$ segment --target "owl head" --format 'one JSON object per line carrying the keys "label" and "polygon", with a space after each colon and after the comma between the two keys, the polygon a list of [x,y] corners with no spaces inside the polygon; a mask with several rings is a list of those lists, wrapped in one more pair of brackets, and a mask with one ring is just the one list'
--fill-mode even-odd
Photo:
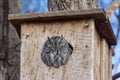
{"label": "owl head", "polygon": [[47,46],[53,50],[56,50],[54,51],[59,50],[60,50],[61,47],[65,46],[67,41],[63,38],[63,35],[59,36],[55,36],[50,38],[49,36],[47,42],[48,40],[47,45]]}

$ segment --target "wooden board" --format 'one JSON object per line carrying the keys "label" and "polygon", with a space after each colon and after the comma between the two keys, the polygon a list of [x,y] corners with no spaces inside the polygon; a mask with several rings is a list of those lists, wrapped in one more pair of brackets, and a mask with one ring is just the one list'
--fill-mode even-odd
{"label": "wooden board", "polygon": [[[109,20],[104,21],[106,22],[98,22],[100,23],[96,24],[96,28],[98,32],[99,32],[101,37],[105,38],[109,45],[116,45],[117,43],[116,37],[115,36],[110,23]],[[113,33],[113,34],[110,35],[110,33]]]}
{"label": "wooden board", "polygon": [[91,37],[93,37],[92,41],[93,47],[92,45],[93,49],[93,63],[91,63],[95,66],[93,66],[94,72],[94,79],[92,80],[102,80],[101,77],[101,59],[100,61],[101,58],[100,53],[100,49],[101,45],[100,44],[100,40],[101,40],[99,35],[97,31],[96,32],[96,28],[93,28],[93,36]]}
{"label": "wooden board", "polygon": [[110,45],[115,45],[117,43],[116,38],[113,32],[110,24],[108,20],[106,20],[106,17],[103,9],[99,9],[97,8],[95,9],[88,9],[78,10],[58,11],[53,12],[41,13],[36,13],[20,14],[13,14],[9,15],[9,19],[10,21],[15,27],[20,37],[21,35],[20,36],[21,28],[21,24],[25,22],[43,22],[43,23],[47,21],[48,22],[56,21],[71,20],[76,20],[80,19],[78,20],[87,19],[94,19],[96,23],[95,22],[96,26],[95,26],[101,36],[105,38],[109,44]]}
{"label": "wooden board", "polygon": [[13,24],[17,31],[19,36],[20,36],[21,28],[21,23],[31,21],[31,22],[35,21],[33,22],[40,21],[45,21],[60,20],[67,20],[80,19],[93,18],[100,21],[104,21],[106,20],[105,18],[105,14],[103,9],[99,9],[95,8],[97,9],[89,9],[75,10],[58,11],[50,12],[37,13],[33,13],[19,14],[10,14],[8,18],[11,23]]}
{"label": "wooden board", "polygon": [[112,80],[112,54],[110,48],[109,50],[109,46],[105,39],[102,38],[101,41],[101,80]]}
{"label": "wooden board", "polygon": [[101,39],[101,49],[100,47],[101,51],[101,55],[100,53],[101,57],[101,80],[106,80],[106,72],[105,74],[106,70],[105,72],[106,68],[105,65],[106,67],[105,63],[106,65],[106,59],[105,54],[106,56],[105,45],[105,39]]}
{"label": "wooden board", "polygon": [[[94,20],[90,19],[92,20],[82,20],[64,21],[49,22],[41,23],[43,22],[35,23],[26,23],[22,24],[21,31],[22,29],[21,35],[21,39],[22,43],[21,48],[21,80],[94,80],[98,79],[99,80],[99,75],[93,73],[95,72],[100,74],[99,70],[100,66],[100,61],[101,60],[97,60],[97,56],[100,59],[99,55],[100,52],[96,50],[95,52],[93,51],[97,45],[97,43],[95,47],[94,44],[93,37],[91,36],[95,36],[95,33],[93,33],[95,29],[94,22]],[[66,40],[72,44],[74,50],[67,64],[58,68],[49,67],[44,64],[41,59],[41,53],[44,44],[47,39],[47,36],[51,36],[49,37],[56,36],[57,35],[62,35],[64,36]],[[89,24],[89,27],[85,27],[86,23]],[[99,38],[98,36],[98,39],[94,42],[98,42],[98,44],[101,42],[97,41]],[[94,74],[96,78],[97,79],[94,79]],[[98,48],[101,46],[97,47]],[[95,59],[96,61],[93,60]],[[93,65],[94,64],[96,65]],[[95,70],[94,69],[95,67]]]}
{"label": "wooden board", "polygon": [[[56,20],[65,19],[69,20],[67,19],[75,19],[82,18],[80,19],[87,18],[94,18],[96,20],[100,21],[104,21],[107,19],[105,17],[106,15],[103,9],[99,8],[94,8],[96,9],[86,9],[72,10],[58,11],[45,12],[39,13],[33,13],[19,14],[10,14],[8,18],[11,22],[14,21],[14,23],[12,24],[19,23],[20,23],[24,21],[32,21],[30,20],[34,21],[38,20],[45,21]],[[18,24],[17,26],[19,26]]]}
{"label": "wooden board", "polygon": [[112,58],[113,48],[111,46],[109,50],[110,53],[108,54],[109,60],[108,64],[109,63],[108,65],[109,67],[108,66],[109,72],[108,71],[109,75],[109,80],[112,80]]}

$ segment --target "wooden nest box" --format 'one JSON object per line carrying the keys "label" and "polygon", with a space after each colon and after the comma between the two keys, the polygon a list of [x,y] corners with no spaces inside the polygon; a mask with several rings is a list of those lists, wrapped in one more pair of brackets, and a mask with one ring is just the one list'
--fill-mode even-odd
{"label": "wooden nest box", "polygon": [[[111,27],[110,23],[108,19],[106,19],[106,16],[103,10],[98,8],[98,9],[75,10],[67,11],[58,11],[54,12],[38,13],[18,14],[13,14],[9,15],[9,19],[16,29],[21,39],[22,44],[21,45],[21,53],[20,70],[21,80],[112,80],[112,68],[111,55],[112,57],[111,50],[111,46],[116,44],[116,39]],[[68,61],[65,65],[63,65],[58,68],[50,67],[45,65],[41,59],[41,54],[43,47],[44,44],[47,39],[48,36],[52,37],[53,36],[60,36],[63,35],[68,42],[72,45],[73,49],[72,55],[70,57]]]}

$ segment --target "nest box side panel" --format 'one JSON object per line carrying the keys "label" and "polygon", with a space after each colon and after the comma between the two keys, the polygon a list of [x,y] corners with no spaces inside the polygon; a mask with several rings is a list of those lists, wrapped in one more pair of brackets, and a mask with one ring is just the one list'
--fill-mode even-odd
{"label": "nest box side panel", "polygon": [[108,71],[109,75],[108,78],[109,76],[109,80],[112,80],[112,56],[113,50],[114,49],[110,48],[110,53],[108,55],[109,60],[108,61],[108,65],[109,73]]}
{"label": "nest box side panel", "polygon": [[112,80],[112,60],[111,62],[112,57],[109,47],[109,46],[105,39],[102,38],[101,41],[101,80]]}
{"label": "nest box side panel", "polygon": [[93,76],[94,79],[92,80],[112,80],[112,63],[111,58],[112,60],[112,54],[107,41],[106,40],[106,39],[100,37],[98,33],[94,27],[93,34],[93,40],[92,38],[93,42],[93,47],[92,45],[93,49],[93,66],[94,74],[93,72],[94,76],[93,74],[94,78]]}
{"label": "nest box side panel", "polygon": [[[96,80],[94,79],[93,78],[94,68],[93,66],[97,65],[99,68],[99,61],[98,59],[98,64],[93,65],[94,63],[95,52],[99,53],[99,51],[93,51],[95,47],[93,47],[94,40],[91,39],[96,38],[92,36],[95,36],[95,29],[94,20],[90,19],[91,20],[82,20],[64,21],[54,21],[50,22],[28,23],[23,23],[21,27],[21,39],[22,43],[21,48],[21,80]],[[49,67],[45,65],[42,61],[41,57],[41,53],[45,42],[46,41],[48,36],[50,37],[55,36],[60,36],[63,35],[68,42],[73,46],[73,52],[67,63],[65,65],[58,67],[60,68]],[[99,72],[98,69],[97,71]],[[97,58],[96,59],[97,61]],[[97,74],[96,75],[97,77]]]}

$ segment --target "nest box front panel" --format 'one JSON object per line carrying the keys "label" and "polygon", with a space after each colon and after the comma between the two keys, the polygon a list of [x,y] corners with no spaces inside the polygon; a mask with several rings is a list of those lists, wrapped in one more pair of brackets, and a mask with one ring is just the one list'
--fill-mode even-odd
{"label": "nest box front panel", "polygon": [[[81,20],[63,21],[57,21],[47,22],[33,23],[35,22],[29,23],[23,23],[21,26],[21,39],[22,43],[21,48],[21,80],[92,80],[93,77],[91,77],[93,74],[93,68],[92,70],[93,64],[93,46],[92,48],[93,40],[93,32],[95,29],[94,24],[94,20],[90,19],[92,20]],[[45,43],[48,39],[48,37],[58,36],[62,36],[61,35],[65,38],[66,41],[70,43],[73,48],[72,54],[70,56],[67,62],[63,65],[61,65],[57,67],[46,65],[43,61],[41,57],[41,54],[44,47]]]}

